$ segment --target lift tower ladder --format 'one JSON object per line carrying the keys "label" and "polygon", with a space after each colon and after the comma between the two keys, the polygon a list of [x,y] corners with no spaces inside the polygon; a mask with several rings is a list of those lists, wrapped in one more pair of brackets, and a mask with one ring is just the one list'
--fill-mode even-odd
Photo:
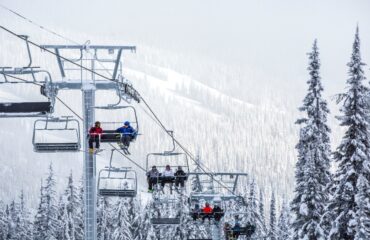
{"label": "lift tower ladder", "polygon": [[[96,161],[95,154],[89,154],[88,140],[87,138],[89,129],[95,121],[95,90],[110,90],[115,91],[122,88],[121,84],[117,79],[122,68],[121,61],[122,52],[125,50],[136,52],[136,46],[114,46],[92,45],[43,45],[42,48],[52,50],[56,53],[57,63],[62,77],[62,81],[55,81],[54,83],[59,90],[82,90],[83,127],[84,171],[84,192],[85,214],[84,218],[85,228],[85,240],[96,240],[97,236],[96,199],[97,199],[96,186]],[[65,56],[61,57],[61,52],[69,52],[77,53],[78,57],[74,59],[70,58],[66,60]],[[113,65],[113,69],[102,68],[97,66],[97,63],[109,63]],[[98,52],[107,51],[110,57],[103,59],[98,57]],[[105,76],[109,79],[98,79],[95,73],[97,71],[101,72],[104,70],[104,74],[98,74],[101,75]],[[77,67],[69,62],[72,61],[82,66],[87,66],[91,71]],[[137,100],[134,95],[130,98]]]}

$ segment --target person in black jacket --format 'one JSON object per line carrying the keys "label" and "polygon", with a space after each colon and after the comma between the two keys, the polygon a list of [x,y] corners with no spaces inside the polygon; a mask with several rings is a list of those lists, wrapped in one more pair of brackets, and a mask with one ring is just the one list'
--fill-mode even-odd
{"label": "person in black jacket", "polygon": [[218,205],[214,205],[213,212],[212,211],[215,221],[220,221],[222,217],[224,214],[223,215],[223,211]]}
{"label": "person in black jacket", "polygon": [[187,175],[184,171],[183,171],[181,166],[179,166],[177,170],[174,175],[175,175],[175,187],[178,188],[180,184],[183,189],[184,187],[184,183],[186,179]]}

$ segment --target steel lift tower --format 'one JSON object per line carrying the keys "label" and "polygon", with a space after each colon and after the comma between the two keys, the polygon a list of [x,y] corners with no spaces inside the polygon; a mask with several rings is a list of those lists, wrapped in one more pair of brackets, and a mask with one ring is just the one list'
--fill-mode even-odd
{"label": "steel lift tower", "polygon": [[[84,159],[83,163],[84,173],[84,189],[85,193],[84,197],[85,207],[84,221],[85,225],[85,240],[97,240],[97,225],[96,206],[97,202],[96,181],[96,155],[89,153],[88,138],[89,128],[95,123],[95,91],[100,90],[109,90],[116,91],[119,96],[124,96],[138,101],[137,93],[123,78],[119,73],[122,71],[121,57],[124,50],[136,51],[136,46],[113,46],[91,45],[44,45],[41,47],[54,51],[56,56],[59,69],[62,77],[62,81],[54,81],[53,83],[58,90],[82,90],[83,126],[83,152]],[[76,58],[66,58],[65,55],[61,56],[62,52],[80,55]],[[87,68],[76,67],[71,61]],[[114,68],[107,68],[102,64],[110,64]],[[98,55],[104,53],[105,58]]]}

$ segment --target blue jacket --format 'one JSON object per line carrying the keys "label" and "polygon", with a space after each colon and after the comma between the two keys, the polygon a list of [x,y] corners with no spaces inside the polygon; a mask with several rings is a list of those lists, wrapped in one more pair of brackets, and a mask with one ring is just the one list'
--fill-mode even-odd
{"label": "blue jacket", "polygon": [[132,137],[136,137],[137,133],[135,129],[133,127],[129,126],[127,127],[121,127],[117,129],[116,128],[116,132],[121,133],[124,135],[131,135]]}

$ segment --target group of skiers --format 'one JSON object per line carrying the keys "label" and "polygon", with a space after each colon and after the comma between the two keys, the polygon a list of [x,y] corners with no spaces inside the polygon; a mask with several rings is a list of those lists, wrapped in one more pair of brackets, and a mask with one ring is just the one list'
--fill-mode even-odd
{"label": "group of skiers", "polygon": [[[125,153],[129,153],[128,150],[131,141],[132,142],[137,136],[137,131],[131,126],[129,121],[125,121],[123,126],[120,127],[115,130],[116,133],[121,135],[119,144],[122,149],[123,149]],[[92,153],[94,152],[94,142],[95,144],[95,152],[99,151],[100,147],[100,141],[102,134],[104,134],[103,130],[99,121],[96,121],[94,127],[90,127],[89,134],[89,152]]]}
{"label": "group of skiers", "polygon": [[183,187],[184,189],[185,180],[187,179],[187,175],[183,170],[181,166],[180,165],[174,173],[169,165],[167,165],[162,173],[159,172],[156,166],[152,166],[152,169],[146,173],[148,184],[148,192],[153,192],[153,186],[159,183],[161,184],[161,188],[163,189],[166,183],[170,183],[170,190],[172,194],[172,186],[174,181],[176,189],[178,189],[180,185],[182,189]]}

